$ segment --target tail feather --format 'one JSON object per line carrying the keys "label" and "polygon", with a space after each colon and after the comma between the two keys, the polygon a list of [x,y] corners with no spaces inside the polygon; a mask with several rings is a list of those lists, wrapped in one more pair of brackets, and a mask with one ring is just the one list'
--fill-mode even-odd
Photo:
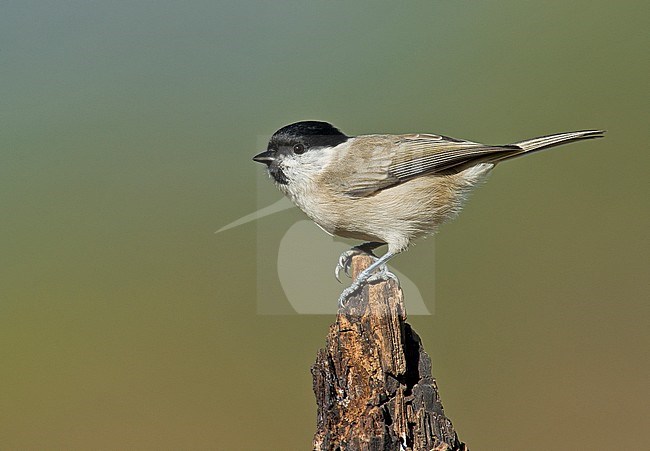
{"label": "tail feather", "polygon": [[537,150],[541,150],[547,148],[575,141],[590,139],[600,138],[604,136],[605,131],[601,130],[586,130],[580,131],[562,133],[543,136],[527,140],[514,143],[512,145],[519,147],[526,152]]}
{"label": "tail feather", "polygon": [[510,144],[506,147],[518,147],[522,151],[516,151],[490,160],[491,163],[497,163],[509,159],[533,152],[576,141],[600,138],[604,137],[605,130],[584,130],[582,131],[568,132],[543,136]]}

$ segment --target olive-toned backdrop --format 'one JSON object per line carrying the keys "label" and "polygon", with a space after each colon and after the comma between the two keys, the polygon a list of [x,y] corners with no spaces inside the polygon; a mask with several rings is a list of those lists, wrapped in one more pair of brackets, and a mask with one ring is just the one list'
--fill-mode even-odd
{"label": "olive-toned backdrop", "polygon": [[[0,8],[0,449],[170,449],[309,450],[316,420],[309,370],[333,316],[295,314],[277,292],[272,271],[259,278],[260,261],[273,261],[284,230],[304,217],[291,209],[214,235],[214,231],[260,207],[260,189],[271,202],[280,198],[270,183],[258,187],[262,168],[250,160],[273,130],[300,119],[327,119],[349,134],[431,132],[491,143],[504,143],[548,133],[588,128],[607,128],[607,139],[580,143],[504,163],[472,197],[460,218],[394,261],[394,267],[415,283],[432,315],[410,317],[432,359],[445,407],[464,441],[476,450],[650,449],[648,427],[650,218],[648,172],[649,42],[647,1],[354,2],[175,1],[5,1]],[[330,284],[332,270],[320,274]]]}

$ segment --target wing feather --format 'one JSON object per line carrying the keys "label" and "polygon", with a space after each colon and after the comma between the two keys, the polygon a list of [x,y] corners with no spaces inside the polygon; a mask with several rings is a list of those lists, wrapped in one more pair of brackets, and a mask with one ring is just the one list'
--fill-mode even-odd
{"label": "wing feather", "polygon": [[489,146],[474,142],[457,139],[439,135],[417,134],[396,136],[397,140],[387,144],[382,153],[382,158],[373,158],[363,171],[357,172],[349,182],[346,193],[354,197],[363,197],[419,176],[438,173],[456,172],[472,165],[522,151],[520,147],[512,145],[506,146]]}

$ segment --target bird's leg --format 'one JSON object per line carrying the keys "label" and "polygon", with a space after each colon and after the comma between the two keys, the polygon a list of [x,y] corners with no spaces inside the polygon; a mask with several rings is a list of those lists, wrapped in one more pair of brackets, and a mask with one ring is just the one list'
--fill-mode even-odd
{"label": "bird's leg", "polygon": [[355,255],[366,254],[376,259],[377,258],[372,251],[376,248],[386,243],[379,242],[368,242],[354,247],[349,250],[342,253],[335,268],[335,276],[339,283],[342,283],[339,276],[341,269],[349,277],[351,277],[349,270],[351,265],[352,259]]}
{"label": "bird's leg", "polygon": [[[340,307],[344,307],[346,299],[361,287],[365,281],[385,280],[389,278],[395,280],[397,280],[396,276],[389,272],[386,267],[385,263],[395,255],[393,252],[387,252],[359,274],[350,287],[346,288],[341,294],[338,302]],[[376,275],[372,273],[378,268],[380,268],[379,272]]]}

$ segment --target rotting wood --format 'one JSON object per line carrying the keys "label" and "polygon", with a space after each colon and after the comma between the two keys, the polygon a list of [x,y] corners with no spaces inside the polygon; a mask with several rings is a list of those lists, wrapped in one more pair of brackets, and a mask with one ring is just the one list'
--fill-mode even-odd
{"label": "rotting wood", "polygon": [[[350,298],[344,308],[339,310],[335,323],[330,326],[325,348],[319,350],[315,363],[312,367],[313,385],[318,407],[316,431],[313,442],[313,450],[455,450],[467,450],[466,445],[460,442],[450,420],[445,416],[435,380],[431,374],[431,360],[424,350],[420,338],[406,321],[402,292],[395,281],[390,281],[367,284]],[[353,256],[352,271],[354,277],[373,261],[367,256]]]}

